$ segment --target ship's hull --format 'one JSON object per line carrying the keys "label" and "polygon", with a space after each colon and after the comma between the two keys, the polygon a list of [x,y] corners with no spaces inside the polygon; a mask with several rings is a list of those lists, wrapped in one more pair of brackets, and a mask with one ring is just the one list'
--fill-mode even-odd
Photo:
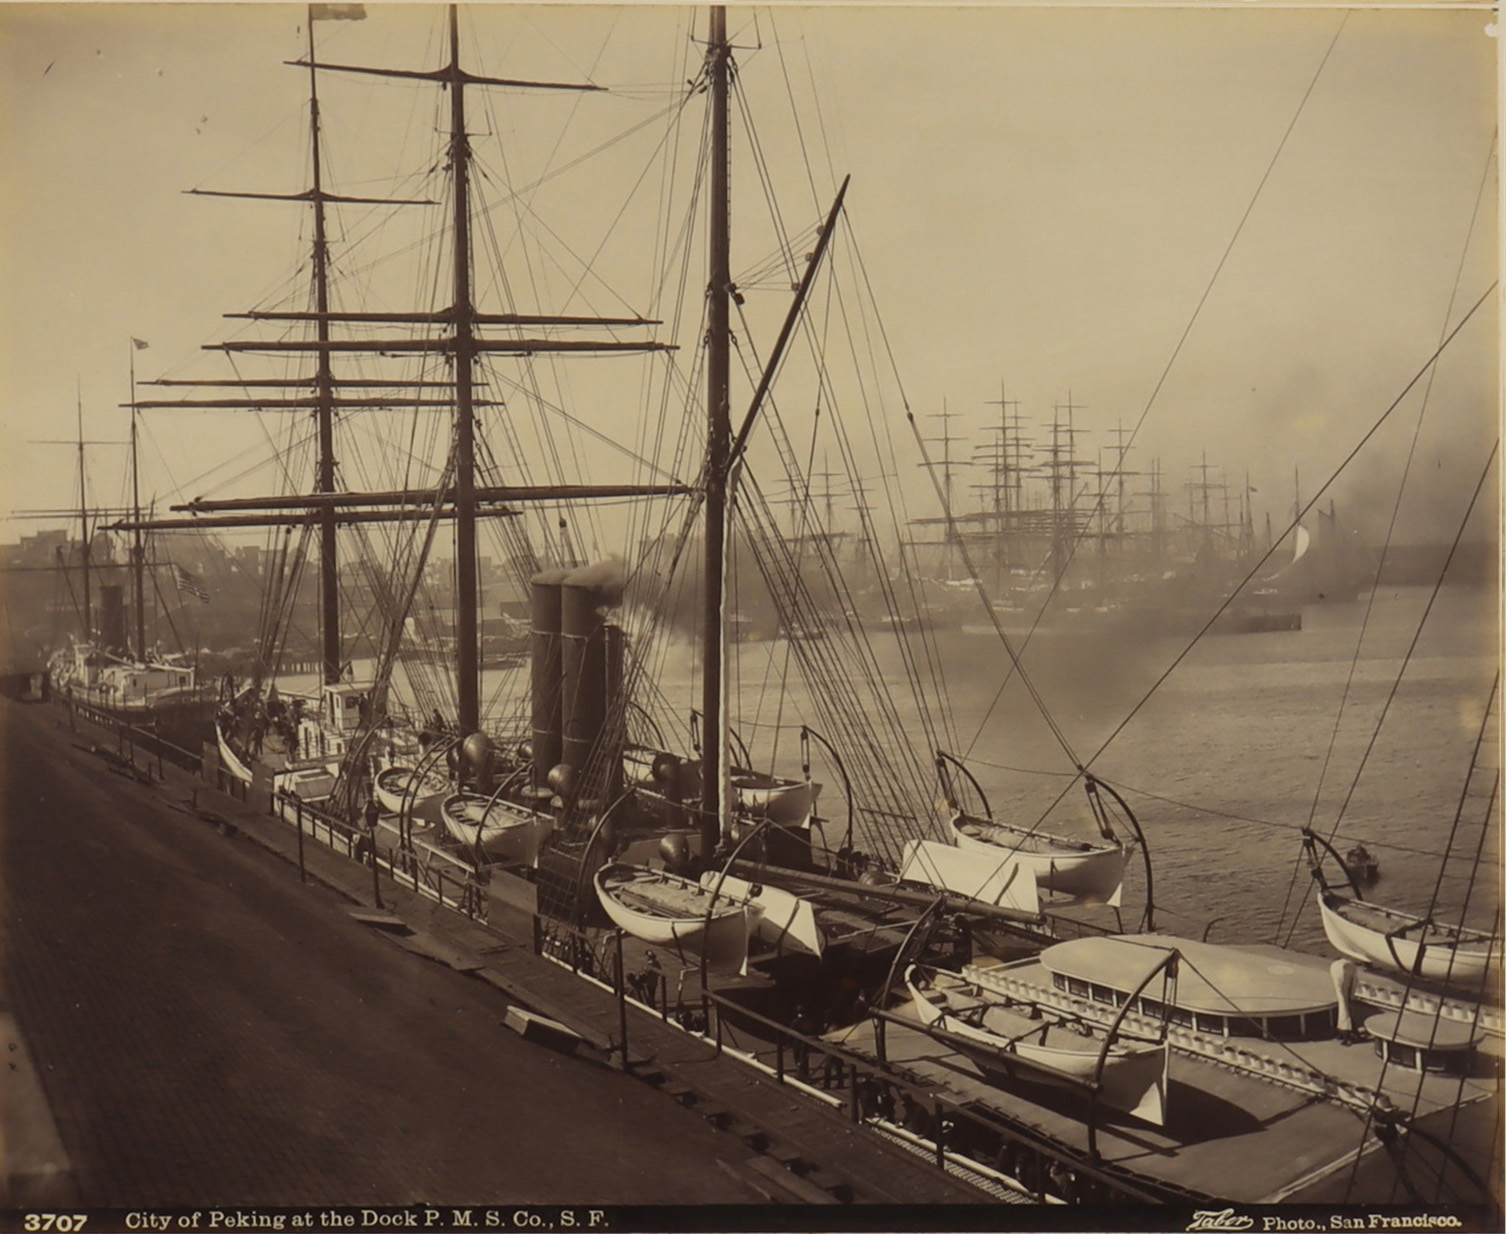
{"label": "ship's hull", "polygon": [[215,713],[214,691],[197,685],[192,668],[161,661],[132,661],[82,645],[74,645],[51,658],[47,673],[51,694],[97,711],[121,723],[151,729],[161,738],[194,752],[209,739]]}
{"label": "ship's hull", "polygon": [[115,702],[102,692],[76,686],[65,691],[64,696],[123,723],[152,730],[155,734],[177,746],[196,752],[202,743],[209,739],[214,725],[215,701],[212,695],[199,691],[174,692],[141,702]]}

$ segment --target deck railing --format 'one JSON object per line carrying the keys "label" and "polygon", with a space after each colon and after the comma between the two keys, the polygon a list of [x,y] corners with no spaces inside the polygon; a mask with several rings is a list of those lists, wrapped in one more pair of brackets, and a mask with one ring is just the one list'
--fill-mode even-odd
{"label": "deck railing", "polygon": [[440,860],[435,852],[423,850],[401,838],[396,843],[382,844],[380,832],[373,833],[318,804],[304,801],[291,792],[280,790],[271,798],[270,813],[295,827],[299,837],[299,862],[301,875],[304,871],[303,846],[305,836],[372,868],[375,899],[381,905],[381,876],[384,872],[392,883],[448,907],[471,919],[486,922],[489,901],[479,872],[451,859]]}
{"label": "deck railing", "polygon": [[[836,1044],[762,1015],[703,985],[696,968],[686,968],[673,991],[666,974],[653,981],[626,969],[620,930],[583,929],[550,916],[532,915],[532,949],[612,994],[619,1010],[611,1048],[625,1062],[629,1055],[632,1007],[704,1040],[718,1055],[728,1054],[846,1113],[854,1124],[928,1151],[938,1167],[991,1181],[1040,1202],[1168,1201],[1202,1198],[1172,1186],[1130,1175],[1111,1166],[1086,1164],[1080,1156],[1023,1126],[958,1103],[894,1067],[874,1062]],[[487,922],[489,902],[482,873],[454,859],[438,861],[404,839],[384,846],[381,835],[282,789],[269,796],[268,813],[295,828],[300,878],[307,877],[305,842],[315,842],[371,869],[375,902],[381,907],[383,878],[480,922]],[[75,700],[68,703],[71,723],[79,718],[117,732],[121,757],[134,766],[138,749],[162,762],[201,772],[204,758]],[[220,771],[220,787],[245,801],[248,786]],[[883,1041],[883,1020],[874,1019],[879,1042]]]}

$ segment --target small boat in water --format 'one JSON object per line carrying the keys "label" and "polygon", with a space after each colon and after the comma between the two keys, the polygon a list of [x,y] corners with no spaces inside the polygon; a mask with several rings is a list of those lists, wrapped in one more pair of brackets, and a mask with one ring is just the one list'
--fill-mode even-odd
{"label": "small boat in water", "polygon": [[[957,973],[921,965],[910,965],[904,978],[920,1023],[947,1034],[947,1040],[979,1067],[989,1081],[1006,1086],[1022,1078],[1050,1082],[1053,1074],[1074,1085],[1098,1083],[1100,1100],[1156,1125],[1164,1125],[1169,1043],[1122,1037],[1110,1043],[1104,1026],[1038,1005],[1022,1003],[976,985]],[[1017,1065],[1019,1059],[1031,1065],[1026,1069]]]}
{"label": "small boat in water", "polygon": [[533,864],[544,841],[552,828],[551,819],[496,797],[463,791],[452,793],[443,800],[441,814],[447,831],[457,843],[503,862]]}
{"label": "small boat in water", "polygon": [[1015,860],[1035,875],[1040,888],[1087,899],[1117,903],[1127,862],[1127,849],[1118,839],[1076,840],[957,812],[951,819],[952,836],[959,849],[988,857],[994,861]]}
{"label": "small boat in water", "polygon": [[1379,860],[1362,844],[1356,844],[1344,854],[1344,864],[1352,880],[1357,884],[1372,885],[1379,879]]}
{"label": "small boat in water", "polygon": [[674,947],[680,950],[704,954],[710,959],[740,959],[745,956],[751,916],[756,912],[746,900],[713,893],[696,882],[664,870],[615,862],[598,869],[594,881],[599,901],[613,923],[636,938],[653,945]]}

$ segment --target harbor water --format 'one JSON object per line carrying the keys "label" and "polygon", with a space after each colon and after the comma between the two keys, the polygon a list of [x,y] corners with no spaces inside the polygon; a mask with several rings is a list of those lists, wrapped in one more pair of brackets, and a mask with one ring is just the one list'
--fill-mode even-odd
{"label": "harbor water", "polygon": [[[1427,909],[1438,885],[1440,916],[1456,913],[1473,887],[1469,919],[1488,925],[1496,900],[1498,834],[1487,840],[1484,865],[1473,879],[1488,802],[1477,796],[1486,777],[1480,774],[1444,861],[1496,667],[1496,595],[1487,588],[1444,588],[1408,657],[1430,588],[1388,588],[1367,601],[1307,606],[1300,631],[1204,637],[1126,724],[1124,719],[1187,644],[1187,638],[1046,640],[1023,657],[1048,704],[1061,697],[1057,717],[1082,762],[1120,790],[1136,811],[1151,848],[1160,929],[1219,941],[1284,942],[1322,951],[1322,931],[1300,849],[1300,828],[1310,825],[1342,851],[1364,843],[1380,860],[1381,880],[1369,894],[1381,902],[1419,912]],[[1067,760],[1018,690],[984,728],[970,758],[999,815],[1015,809],[1031,823],[1061,790],[1056,776]],[[975,731],[981,673],[958,673],[955,691],[964,735]],[[1143,901],[1143,874],[1132,865],[1123,915],[1131,925]],[[1499,763],[1493,747],[1481,756],[1490,767]]]}
{"label": "harbor water", "polygon": [[[1280,942],[1327,954],[1299,832],[1310,825],[1342,852],[1361,842],[1380,860],[1380,881],[1366,894],[1387,905],[1488,927],[1498,899],[1498,827],[1485,837],[1490,775],[1478,771],[1468,800],[1462,798],[1497,664],[1497,594],[1491,587],[1443,587],[1387,587],[1357,601],[1308,605],[1300,630],[1203,637],[1157,685],[1192,639],[1115,625],[1038,630],[1019,657],[1072,752],[1058,744],[1016,675],[1008,682],[1010,659],[996,636],[937,631],[935,677],[951,713],[944,731],[988,795],[994,817],[1087,838],[1091,825],[1082,790],[1070,784],[1074,760],[1117,789],[1135,810],[1151,850],[1158,929],[1221,942]],[[819,723],[782,640],[734,645],[734,679],[740,692],[739,734],[779,773],[799,774],[798,725]],[[671,646],[653,683],[662,708],[683,716],[699,703],[697,648],[688,641]],[[527,668],[520,666],[486,672],[483,696],[501,729],[517,731],[526,712]],[[1137,853],[1131,863],[1122,909],[1090,911],[1102,924],[1135,928],[1145,901],[1145,876]],[[876,653],[900,715],[919,715],[899,654],[875,639]],[[839,815],[834,776],[818,765],[824,815]],[[312,689],[312,678],[286,678],[288,689]],[[1480,757],[1486,768],[1499,764],[1493,743]]]}

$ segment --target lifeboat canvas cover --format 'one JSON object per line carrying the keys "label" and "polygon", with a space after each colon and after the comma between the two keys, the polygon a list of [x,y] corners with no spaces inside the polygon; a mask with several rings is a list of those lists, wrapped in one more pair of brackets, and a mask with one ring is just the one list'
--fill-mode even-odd
{"label": "lifeboat canvas cover", "polygon": [[1076,902],[1086,904],[1102,904],[1116,908],[1122,905],[1123,884],[1130,853],[1127,848],[1120,848],[1116,852],[1101,855],[1079,873],[1078,878],[1082,885],[1075,895]]}
{"label": "lifeboat canvas cover", "polygon": [[967,852],[952,845],[933,841],[915,840],[906,845],[900,877],[902,881],[918,882],[992,905],[1014,909],[1035,916],[1041,912],[1036,878],[1015,858],[1006,856],[996,861],[980,862],[977,852]]}
{"label": "lifeboat canvas cover", "polygon": [[819,958],[823,953],[824,941],[812,904],[783,889],[753,883],[734,876],[708,871],[701,876],[701,886],[735,903],[742,903],[757,911],[751,915],[753,933],[780,951],[804,952]]}
{"label": "lifeboat canvas cover", "polygon": [[1129,1050],[1122,1054],[1112,1056],[1103,1071],[1099,1099],[1105,1105],[1125,1112],[1157,1126],[1164,1126],[1169,1075],[1169,1044]]}

